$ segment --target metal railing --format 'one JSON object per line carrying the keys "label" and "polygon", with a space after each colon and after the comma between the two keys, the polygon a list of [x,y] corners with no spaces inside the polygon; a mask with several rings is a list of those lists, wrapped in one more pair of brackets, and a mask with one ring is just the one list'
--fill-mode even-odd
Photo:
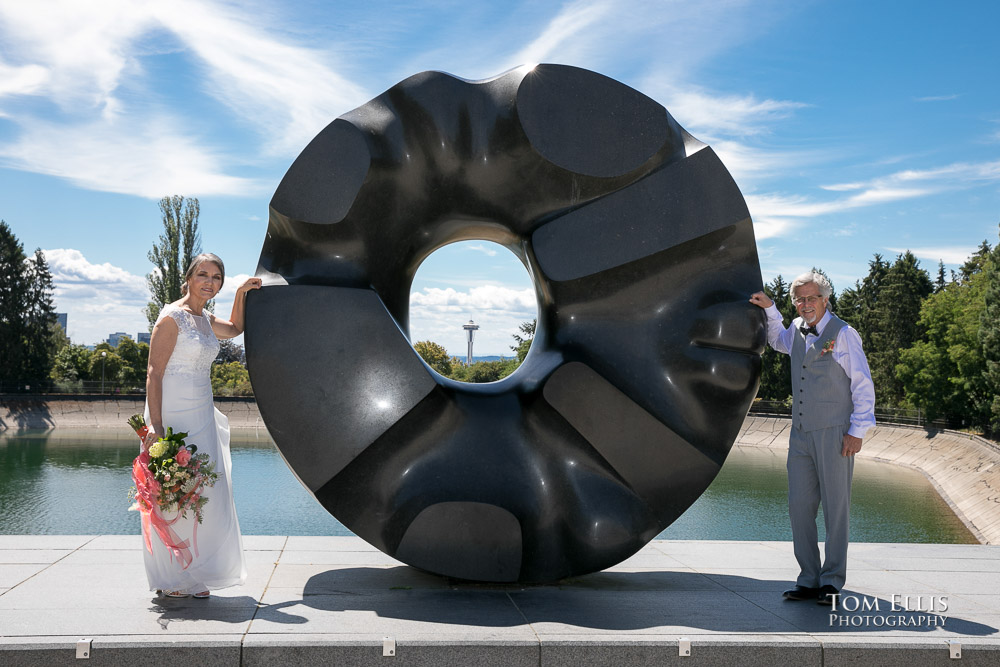
{"label": "metal railing", "polygon": [[[969,426],[968,419],[960,416],[950,415],[941,415],[932,420],[928,419],[925,412],[919,409],[896,408],[885,406],[875,406],[875,413],[876,423],[919,426],[928,426],[937,428],[959,430]],[[750,415],[792,416],[791,404],[785,401],[755,400],[750,409]]]}
{"label": "metal railing", "polygon": [[[67,394],[97,396],[144,396],[146,392],[145,383],[139,384],[124,384],[89,380],[87,381],[59,382],[0,382],[0,394]],[[252,390],[242,390],[238,388],[218,387],[212,392],[217,396],[253,396]]]}

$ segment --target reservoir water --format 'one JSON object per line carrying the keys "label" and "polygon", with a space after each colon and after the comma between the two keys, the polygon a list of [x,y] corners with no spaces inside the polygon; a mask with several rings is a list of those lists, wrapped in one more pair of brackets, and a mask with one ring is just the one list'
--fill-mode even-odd
{"label": "reservoir water", "polygon": [[[127,510],[131,462],[137,453],[138,441],[132,433],[66,430],[0,435],[0,534],[139,534],[139,515]],[[714,483],[684,515],[658,536],[663,539],[721,540],[791,540],[787,515],[784,451],[735,447]],[[976,543],[975,539],[921,473],[893,465],[857,459],[852,495],[851,540],[857,542],[945,543]],[[245,535],[351,535],[350,531],[324,510],[293,476],[265,431],[234,431],[232,445],[234,493],[242,530]]]}

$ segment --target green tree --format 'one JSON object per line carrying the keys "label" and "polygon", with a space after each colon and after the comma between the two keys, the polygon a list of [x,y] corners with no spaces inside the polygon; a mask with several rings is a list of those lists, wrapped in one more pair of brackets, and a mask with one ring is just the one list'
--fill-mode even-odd
{"label": "green tree", "polygon": [[844,291],[838,301],[838,315],[859,332],[866,348],[870,345],[869,333],[877,324],[877,316],[874,312],[879,293],[883,282],[890,266],[877,252],[869,263],[869,273],[860,282],[856,281],[855,286]]}
{"label": "green tree", "polygon": [[959,269],[959,279],[963,281],[968,281],[973,276],[983,271],[987,262],[991,256],[991,248],[988,240],[983,240],[977,249],[966,261]]}
{"label": "green tree", "polygon": [[50,341],[52,349],[57,353],[65,347],[71,344],[71,342],[61,324],[54,322],[50,328]]}
{"label": "green tree", "polygon": [[937,277],[935,281],[934,291],[937,293],[943,290],[947,283],[945,272],[945,267],[943,260],[939,260]]}
{"label": "green tree", "polygon": [[122,362],[117,374],[116,379],[119,386],[132,388],[145,386],[148,363],[149,351],[148,344],[135,342],[130,338],[126,337],[121,339],[115,349],[115,353]]}
{"label": "green tree", "polygon": [[105,391],[118,386],[118,377],[123,365],[122,359],[115,353],[114,349],[106,341],[96,345],[91,357],[88,372],[93,381],[103,381]]}
{"label": "green tree", "polygon": [[919,262],[910,251],[899,255],[891,266],[877,253],[869,264],[869,274],[851,289],[845,290],[841,297],[838,315],[859,331],[870,366],[878,403],[882,405],[899,405],[903,400],[904,388],[896,373],[902,351],[910,347],[921,337],[919,318],[922,301],[934,290],[929,274],[919,267]]}
{"label": "green tree", "polygon": [[0,219],[0,384],[7,383],[13,384],[23,379],[21,376],[25,349],[22,344],[26,333],[26,324],[24,316],[27,302],[28,286],[24,278],[26,257],[22,245],[6,222]]}
{"label": "green tree", "polygon": [[236,362],[244,366],[246,365],[244,348],[238,344],[229,339],[220,340],[220,349],[214,363],[229,363]]}
{"label": "green tree", "polygon": [[212,364],[211,372],[211,380],[213,392],[218,395],[227,395],[248,396],[253,394],[247,369],[238,362]]}
{"label": "green tree", "polygon": [[872,321],[868,323],[871,346],[866,349],[873,380],[882,404],[896,405],[901,403],[904,395],[904,386],[895,373],[902,351],[912,346],[921,337],[920,310],[924,299],[934,291],[929,274],[919,267],[919,262],[910,251],[899,255],[887,271],[876,299]]}
{"label": "green tree", "polygon": [[460,364],[454,367],[452,378],[460,381],[472,383],[482,383],[495,382],[508,376],[520,365],[515,358],[492,361],[481,361],[468,365]]}
{"label": "green tree", "polygon": [[414,344],[415,349],[424,361],[440,374],[446,377],[450,377],[453,371],[453,367],[451,358],[443,346],[431,341],[420,341]]}
{"label": "green tree", "polygon": [[56,349],[57,342],[52,333],[53,327],[58,326],[52,297],[53,289],[52,277],[41,249],[36,249],[34,256],[26,262],[24,277],[28,287],[25,316],[26,324],[24,342],[24,357],[21,378],[32,383],[46,382],[49,378]]}
{"label": "green tree", "polygon": [[995,434],[1000,433],[1000,242],[989,254],[988,260],[984,266],[984,298],[983,309],[980,315],[980,323],[978,338],[984,359],[983,377],[988,401],[988,413],[990,430]]}
{"label": "green tree", "polygon": [[163,305],[180,299],[184,273],[193,258],[201,252],[201,238],[198,226],[200,207],[198,199],[174,195],[160,200],[159,205],[162,216],[163,232],[148,254],[148,259],[155,267],[147,277],[147,285],[150,292],[150,301],[145,310],[151,331]]}
{"label": "green tree", "polygon": [[895,374],[904,387],[906,405],[923,409],[931,420],[943,415],[964,416],[970,425],[982,425],[987,421],[988,403],[984,374],[985,366],[979,335],[987,277],[981,270],[964,281],[947,283],[942,290],[929,296],[921,306],[919,322],[923,337],[901,353]]}
{"label": "green tree", "polygon": [[[780,353],[767,346],[762,357],[761,381],[758,395],[761,399],[782,401],[791,396],[790,355]],[[789,323],[797,315],[789,293],[790,284],[784,281],[780,273],[772,282],[764,285],[764,291],[774,302],[782,316],[785,323]]]}
{"label": "green tree", "polygon": [[72,383],[91,379],[90,368],[91,370],[93,352],[83,345],[70,344],[64,347],[56,353],[51,374],[52,379],[58,382]]}
{"label": "green tree", "polygon": [[43,253],[38,248],[31,258],[26,257],[21,244],[5,221],[0,220],[0,383],[36,386],[49,382],[53,359],[59,340],[52,334],[56,321],[52,299],[53,287],[52,277]]}
{"label": "green tree", "polygon": [[516,333],[513,335],[516,345],[509,348],[516,353],[518,364],[522,363],[527,355],[534,337],[536,329],[537,319],[530,322],[523,322],[519,327],[519,331],[524,335],[522,336]]}

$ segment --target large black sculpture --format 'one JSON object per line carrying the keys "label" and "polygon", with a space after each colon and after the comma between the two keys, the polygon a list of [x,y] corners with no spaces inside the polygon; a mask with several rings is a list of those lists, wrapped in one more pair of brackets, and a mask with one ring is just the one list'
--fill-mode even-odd
{"label": "large black sculpture", "polygon": [[[258,269],[267,287],[251,295],[247,315],[247,359],[261,415],[286,461],[316,498],[350,530],[388,554],[419,568],[458,578],[500,582],[548,581],[610,567],[633,554],[686,510],[710,484],[726,457],[757,388],[764,333],[761,312],[746,299],[762,286],[751,220],[739,190],[713,151],[683,130],[659,103],[608,77],[569,66],[541,65],[475,83],[436,72],[416,74],[327,126],[292,164],[271,200],[269,226]],[[493,241],[511,249],[526,265],[536,288],[540,316],[530,353],[516,373],[497,383],[476,386],[442,378],[425,365],[407,340],[410,281],[422,260],[442,245],[472,238]]]}

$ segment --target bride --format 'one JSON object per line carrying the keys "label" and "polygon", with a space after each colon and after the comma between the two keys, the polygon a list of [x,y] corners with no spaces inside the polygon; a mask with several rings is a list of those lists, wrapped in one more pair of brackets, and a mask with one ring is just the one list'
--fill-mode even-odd
{"label": "bride", "polygon": [[209,598],[209,590],[241,585],[245,581],[246,571],[241,534],[233,501],[228,419],[214,407],[209,369],[219,350],[219,338],[232,338],[243,332],[246,293],[261,286],[260,278],[249,278],[237,289],[230,320],[219,319],[204,309],[205,304],[219,294],[226,274],[222,260],[214,254],[204,253],[194,258],[187,270],[180,300],[163,307],[152,331],[148,366],[145,420],[150,429],[141,446],[144,452],[170,427],[176,432],[188,432],[186,443],[197,445],[197,452],[210,455],[218,476],[215,486],[204,488],[203,522],[199,527],[192,511],[171,526],[178,539],[169,549],[155,533],[145,536],[151,549],[143,551],[150,590],[164,591],[169,597]]}

